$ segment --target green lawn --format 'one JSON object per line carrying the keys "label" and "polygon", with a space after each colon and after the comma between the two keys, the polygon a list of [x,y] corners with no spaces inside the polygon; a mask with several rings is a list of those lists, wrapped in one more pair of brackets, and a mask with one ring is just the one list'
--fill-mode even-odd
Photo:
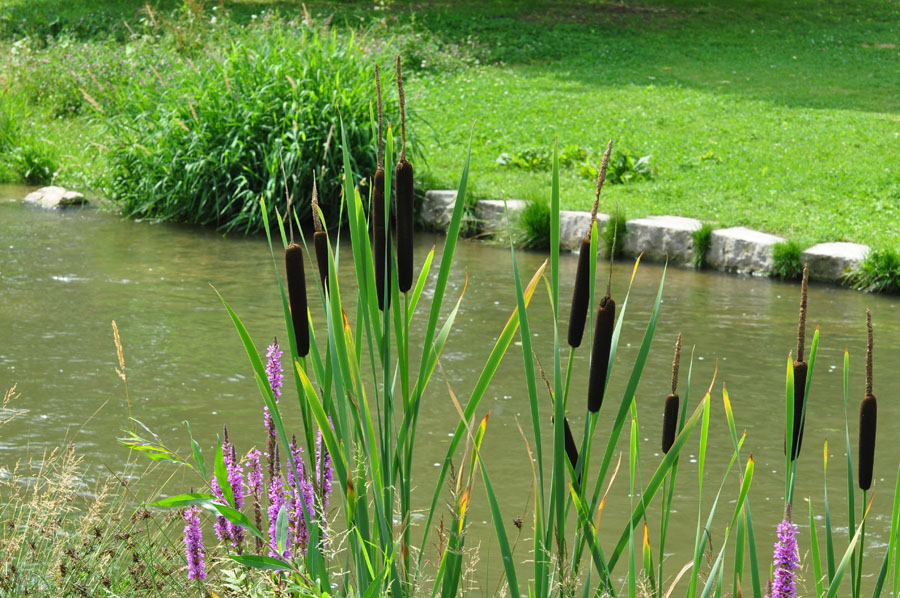
{"label": "green lawn", "polygon": [[[701,2],[644,0],[640,3],[495,3],[486,8],[466,3],[390,3],[388,11],[373,10],[370,2],[307,5],[313,18],[333,15],[331,23],[341,30],[351,27],[375,39],[395,39],[384,54],[402,51],[417,68],[409,75],[408,94],[428,169],[419,168],[430,186],[455,186],[471,126],[474,121],[472,190],[480,197],[537,197],[548,189],[549,171],[514,169],[495,164],[499,154],[546,150],[554,141],[599,153],[610,137],[637,156],[651,154],[652,181],[606,186],[601,209],[610,211],[616,201],[629,218],[662,213],[696,217],[719,226],[745,225],[784,235],[805,245],[827,240],[861,241],[880,247],[897,247],[900,241],[900,177],[895,158],[900,140],[900,105],[895,94],[900,75],[900,23],[891,4],[861,0],[827,5],[817,2]],[[128,33],[123,23],[147,18],[138,1],[110,0],[83,2],[0,0],[0,28],[5,53],[23,30],[42,40],[65,33],[93,52],[112,53]],[[95,113],[60,117],[38,107],[29,115],[31,132],[58,147],[75,138],[77,145],[60,150],[61,180],[89,181],[103,165]],[[565,208],[589,209],[594,183],[570,165],[561,176]],[[227,1],[231,18],[243,23],[272,7],[287,19],[302,13],[299,2]],[[178,3],[168,0],[156,9],[163,17]],[[208,2],[204,13],[209,18],[218,2]]]}

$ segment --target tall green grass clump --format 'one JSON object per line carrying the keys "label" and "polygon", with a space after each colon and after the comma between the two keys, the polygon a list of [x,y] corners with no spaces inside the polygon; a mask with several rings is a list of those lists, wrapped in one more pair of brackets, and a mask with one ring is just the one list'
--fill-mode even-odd
{"label": "tall green grass clump", "polygon": [[867,292],[895,293],[900,292],[900,255],[894,249],[873,249],[866,256],[864,260],[857,269],[849,273],[846,279],[853,288]]}
{"label": "tall green grass clump", "polygon": [[550,207],[548,201],[540,199],[527,200],[524,207],[518,216],[518,228],[515,236],[517,245],[524,248],[543,250],[549,249],[550,243]]}
{"label": "tall green grass clump", "polygon": [[713,228],[709,223],[703,223],[701,227],[692,233],[693,243],[693,252],[692,265],[697,269],[701,269],[705,267],[708,253],[712,241],[711,237]]}
{"label": "tall green grass clump", "polygon": [[[260,231],[265,220],[274,222],[275,206],[284,208],[287,198],[310,195],[314,172],[318,179],[319,205],[331,224],[337,224],[340,190],[341,152],[337,150],[339,115],[346,127],[352,172],[371,176],[376,164],[375,133],[370,125],[370,102],[374,96],[374,67],[355,40],[316,28],[268,22],[262,26],[236,31],[221,59],[207,58],[181,62],[178,74],[154,84],[121,88],[116,113],[108,119],[109,133],[117,142],[110,152],[109,195],[128,216],[195,223],[230,231]],[[306,200],[295,205],[300,221],[311,221],[310,203]],[[385,104],[386,119],[397,112],[395,97]],[[259,197],[267,198],[268,213],[262,214]]]}
{"label": "tall green grass clump", "polygon": [[797,279],[802,276],[804,267],[801,255],[803,251],[803,247],[796,241],[792,240],[776,243],[773,247],[773,256],[774,262],[772,272],[773,276],[785,279]]}

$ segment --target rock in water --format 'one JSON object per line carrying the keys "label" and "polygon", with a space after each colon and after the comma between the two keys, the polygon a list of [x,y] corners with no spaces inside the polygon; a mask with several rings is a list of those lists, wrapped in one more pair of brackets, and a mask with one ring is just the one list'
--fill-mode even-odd
{"label": "rock in water", "polygon": [[47,186],[39,189],[27,195],[24,199],[25,202],[35,204],[47,209],[65,208],[86,203],[86,199],[82,193],[70,190],[57,186]]}

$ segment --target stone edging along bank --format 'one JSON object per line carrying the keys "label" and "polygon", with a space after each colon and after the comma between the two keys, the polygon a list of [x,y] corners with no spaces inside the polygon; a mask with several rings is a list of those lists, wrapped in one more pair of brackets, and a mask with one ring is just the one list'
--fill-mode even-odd
{"label": "stone edging along bank", "polygon": [[[627,234],[624,244],[624,255],[635,257],[643,253],[644,258],[684,265],[692,264],[694,257],[694,233],[703,226],[699,220],[675,216],[651,216],[626,221]],[[764,275],[772,274],[774,264],[773,247],[785,238],[741,227],[712,230],[705,263],[709,267],[723,271]],[[820,243],[801,252],[801,260],[808,267],[810,279],[837,283],[862,262],[870,248],[865,245],[841,242]],[[426,192],[421,214],[422,222],[432,229],[445,231],[448,227],[456,198],[456,191],[435,190]],[[590,212],[562,211],[560,215],[560,244],[562,249],[577,251],[590,222]],[[502,230],[505,225],[505,208],[502,200],[482,200],[475,203],[475,215],[481,228]],[[521,200],[506,200],[511,215],[523,210],[525,202]],[[598,214],[597,219],[602,226],[609,222],[610,215]]]}

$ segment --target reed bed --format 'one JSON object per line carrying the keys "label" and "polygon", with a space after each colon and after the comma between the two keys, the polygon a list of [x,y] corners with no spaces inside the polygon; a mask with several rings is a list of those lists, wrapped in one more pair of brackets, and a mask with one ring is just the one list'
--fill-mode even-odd
{"label": "reed bed", "polygon": [[[848,461],[848,539],[838,533],[825,499],[825,569],[817,541],[810,540],[809,557],[797,533],[795,489],[805,413],[810,403],[819,338],[818,328],[806,353],[807,290],[802,285],[796,353],[786,353],[784,453],[784,518],[776,531],[755,528],[750,503],[768,507],[750,493],[756,464],[738,427],[727,388],[720,392],[731,447],[710,445],[716,377],[692,393],[693,353],[680,376],[682,336],[676,338],[671,380],[663,411],[662,451],[658,457],[641,453],[636,393],[646,366],[657,331],[665,285],[664,270],[632,363],[616,357],[639,259],[619,303],[612,298],[612,262],[619,224],[613,221],[610,263],[603,295],[596,288],[599,231],[592,221],[573,281],[560,281],[559,160],[554,146],[550,182],[550,257],[535,272],[521,273],[514,244],[510,241],[514,299],[507,322],[500,329],[468,396],[458,396],[448,383],[444,408],[459,416],[432,490],[416,489],[417,425],[422,402],[436,396],[430,389],[466,291],[449,298],[448,283],[464,215],[469,174],[467,152],[445,243],[435,268],[435,249],[424,257],[408,290],[401,289],[400,253],[407,242],[392,244],[390,217],[401,208],[394,130],[382,130],[380,114],[372,127],[378,131],[378,166],[371,188],[363,186],[351,167],[351,144],[343,125],[337,129],[343,154],[342,207],[349,228],[330,230],[320,209],[314,239],[320,286],[307,304],[304,260],[311,258],[297,213],[260,202],[260,213],[276,212],[277,230],[266,225],[274,273],[283,302],[286,374],[294,378],[300,421],[285,421],[276,346],[264,357],[234,309],[220,297],[247,354],[267,415],[269,491],[264,493],[247,472],[261,469],[251,457],[241,458],[225,436],[208,472],[200,448],[192,444],[192,462],[179,463],[196,471],[207,490],[164,498],[156,505],[187,509],[186,561],[201,586],[200,512],[212,518],[232,561],[263,571],[273,585],[292,595],[409,596],[424,594],[451,596],[469,593],[473,559],[469,517],[475,500],[486,502],[503,579],[495,594],[549,596],[764,596],[796,596],[799,566],[811,564],[818,598],[862,593],[866,526],[872,502],[864,475],[873,468],[874,420],[870,357],[860,423],[859,469],[863,509],[855,510],[849,422],[845,424]],[[522,434],[528,461],[521,470],[533,480],[528,516],[516,521],[526,547],[510,534],[511,507],[500,503],[493,484],[494,457],[483,448],[491,413],[481,404],[493,377],[514,341],[521,346],[528,415]],[[695,538],[677,538],[690,554],[687,563],[672,563],[666,552],[675,495],[688,492],[697,499]],[[896,535],[900,529],[900,504],[895,500],[891,538],[873,594],[899,582]],[[532,340],[532,322],[540,319],[552,323],[553,343],[545,371]],[[573,308],[565,341],[560,338],[560,286],[573,283]],[[600,534],[598,520],[611,505],[627,514],[614,524],[619,533]],[[589,315],[593,316],[588,367],[575,362]],[[696,454],[696,480],[677,475],[685,448]],[[707,471],[707,455],[724,450],[730,459],[724,473]],[[575,377],[588,378],[588,400],[568,400]],[[547,311],[537,312],[528,305],[541,285],[551,300]],[[620,395],[608,396],[608,381],[620,375],[625,385]],[[810,501],[810,536],[817,539],[819,527]],[[310,310],[321,310],[326,325],[313,327]],[[283,269],[277,256],[279,235],[286,255]],[[551,401],[538,400],[542,378]],[[411,330],[422,336],[420,349],[410,342]],[[759,558],[774,544],[772,564]],[[358,292],[347,294],[344,272]],[[596,204],[603,184],[602,168],[596,187]],[[571,427],[576,418],[584,418],[583,431]],[[849,363],[845,356],[845,407]],[[350,237],[349,245],[337,243],[337,235]],[[138,436],[131,445],[153,445]]]}

